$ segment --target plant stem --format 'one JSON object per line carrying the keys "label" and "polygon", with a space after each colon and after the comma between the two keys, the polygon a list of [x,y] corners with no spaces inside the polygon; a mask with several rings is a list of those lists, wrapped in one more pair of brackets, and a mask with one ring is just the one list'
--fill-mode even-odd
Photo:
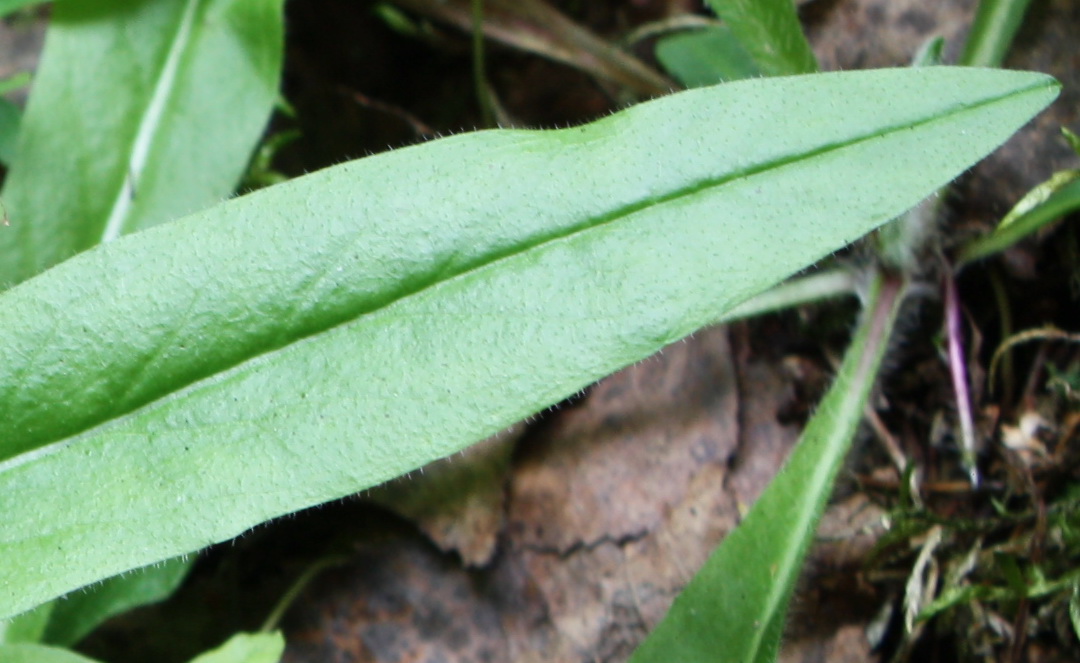
{"label": "plant stem", "polygon": [[473,68],[475,91],[481,114],[481,121],[484,127],[494,127],[494,122],[484,64],[483,0],[471,0],[473,26],[472,43]]}
{"label": "plant stem", "polygon": [[973,488],[980,486],[975,454],[975,436],[970,391],[962,342],[962,328],[959,299],[955,282],[951,269],[946,269],[944,277],[946,326],[949,369],[956,397],[957,413],[961,429],[962,461]]}
{"label": "plant stem", "polygon": [[348,557],[341,555],[336,555],[320,559],[311,564],[286,591],[271,612],[258,631],[265,634],[277,628],[280,621],[289,608],[317,575],[329,568],[342,565],[349,561]]}

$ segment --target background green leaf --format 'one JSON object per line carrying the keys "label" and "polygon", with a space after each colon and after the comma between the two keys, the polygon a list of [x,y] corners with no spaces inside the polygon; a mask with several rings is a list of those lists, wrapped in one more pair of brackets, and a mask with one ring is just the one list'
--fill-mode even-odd
{"label": "background green leaf", "polygon": [[836,476],[858,426],[890,334],[901,297],[899,284],[874,282],[866,304],[866,311],[834,382],[809,423],[785,466],[764,491],[742,523],[732,531],[675,601],[667,615],[632,657],[631,663],[710,663],[717,661],[764,663],[774,661],[780,644],[788,603]]}
{"label": "background green leaf", "polygon": [[43,642],[55,645],[70,646],[76,643],[107,619],[136,607],[157,602],[168,598],[184,579],[195,559],[194,555],[183,558],[175,558],[107,579],[86,589],[56,600],[43,635]]}
{"label": "background green leaf", "polygon": [[715,320],[728,309],[890,219],[981,157],[1056,96],[1058,87],[1048,76],[1016,72],[932,68],[752,80],[664,97],[586,126],[552,132],[494,131],[458,136],[320,171],[85,253],[0,296],[0,557],[0,615],[12,614],[88,582],[228,538],[265,519],[360,490],[458,450]]}
{"label": "background green leaf", "polygon": [[761,72],[750,55],[726,26],[711,26],[703,29],[680,32],[662,37],[656,44],[656,56],[664,68],[686,87],[699,87],[716,83],[760,76]]}
{"label": "background green leaf", "polygon": [[6,99],[0,97],[0,164],[9,165],[12,160],[15,148],[21,116],[19,108]]}
{"label": "background green leaf", "polygon": [[2,17],[24,8],[39,4],[44,4],[43,0],[0,0],[0,17]]}
{"label": "background green leaf", "polygon": [[0,233],[0,286],[13,284],[97,243],[204,208],[231,194],[265,125],[277,93],[283,49],[282,0],[82,0],[55,4],[42,58],[19,134],[16,155],[3,191],[11,226]]}
{"label": "background green leaf", "polygon": [[785,75],[811,73],[818,70],[817,61],[803,32],[792,0],[707,0],[707,4],[722,19],[765,75]]}
{"label": "background green leaf", "polygon": [[962,265],[970,263],[1009,248],[1025,237],[1068,214],[1080,209],[1080,179],[1071,179],[1048,195],[1044,200],[1015,216],[1011,213],[1007,218],[1009,222],[1000,224],[992,233],[975,239],[964,246],[958,258],[958,263]]}
{"label": "background green leaf", "polygon": [[[13,158],[22,112],[20,108],[7,99],[0,97],[0,164],[9,166]],[[31,77],[29,72],[24,71],[0,80],[0,95],[4,95],[29,85]]]}
{"label": "background green leaf", "polygon": [[32,609],[14,616],[8,619],[0,621],[0,644],[29,643],[38,643],[42,641],[55,601],[42,604]]}
{"label": "background green leaf", "polygon": [[196,657],[189,663],[278,663],[283,653],[285,645],[284,639],[279,632],[253,634],[239,633],[235,635],[219,648]]}
{"label": "background green leaf", "polygon": [[82,656],[68,650],[43,645],[23,643],[23,644],[0,645],[0,661],[7,663],[97,663],[93,660]]}
{"label": "background green leaf", "polygon": [[16,91],[26,87],[30,84],[32,77],[29,71],[21,71],[0,80],[0,95],[5,95]]}
{"label": "background green leaf", "polygon": [[1022,23],[1030,0],[980,0],[975,17],[960,59],[960,63],[968,66],[989,67],[997,67],[1001,66],[1014,38]]}

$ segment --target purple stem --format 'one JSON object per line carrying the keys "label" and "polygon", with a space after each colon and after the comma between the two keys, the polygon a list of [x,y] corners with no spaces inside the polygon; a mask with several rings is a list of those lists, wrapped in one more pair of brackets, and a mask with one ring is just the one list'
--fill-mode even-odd
{"label": "purple stem", "polygon": [[976,463],[974,422],[970,392],[962,342],[963,336],[960,305],[954,275],[950,265],[945,261],[944,277],[946,330],[948,354],[948,364],[956,399],[957,410],[961,431],[962,453],[962,461],[974,489],[979,486],[979,476]]}

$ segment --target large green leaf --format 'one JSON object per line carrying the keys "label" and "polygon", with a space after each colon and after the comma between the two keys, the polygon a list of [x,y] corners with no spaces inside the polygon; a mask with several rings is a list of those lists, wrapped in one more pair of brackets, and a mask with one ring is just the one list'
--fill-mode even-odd
{"label": "large green leaf", "polygon": [[760,497],[744,520],[723,542],[673,604],[667,615],[630,659],[632,663],[711,663],[715,661],[746,663],[772,663],[779,649],[788,603],[837,474],[859,424],[901,300],[902,284],[876,279],[868,291],[866,312],[835,380],[783,469]]}
{"label": "large green leaf", "polygon": [[0,287],[15,283],[99,242],[205,208],[231,194],[264,127],[276,97],[283,47],[281,0],[80,0],[56,3],[41,62],[22,123],[3,199],[12,225],[0,235]]}
{"label": "large green leaf", "polygon": [[753,80],[690,91],[640,105],[587,126],[551,132],[494,131],[463,135],[330,168],[86,252],[0,296],[0,549],[0,615],[12,614],[85,583],[234,536],[258,522],[362,489],[445,456],[692,332],[740,302],[897,215],[992,149],[1058,94],[1049,76],[1019,72],[933,68]]}

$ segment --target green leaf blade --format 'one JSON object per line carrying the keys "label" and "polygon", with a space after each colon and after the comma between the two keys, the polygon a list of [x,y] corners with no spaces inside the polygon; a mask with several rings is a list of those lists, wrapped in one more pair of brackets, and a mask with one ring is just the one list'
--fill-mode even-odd
{"label": "green leaf blade", "polygon": [[747,51],[751,54],[758,67],[767,75],[789,75],[813,73],[818,70],[817,61],[801,28],[794,4],[791,0],[708,0],[707,3],[725,23]]}
{"label": "green leaf blade", "polygon": [[[958,258],[958,264],[965,265],[1008,249],[1026,237],[1057,220],[1080,209],[1080,179],[1075,179],[1075,174],[1066,172],[1054,175],[1067,175],[1060,187],[1047,187],[1053,183],[1053,179],[1038,186],[1030,192],[1025,197],[990,234],[975,239],[963,247]],[[1019,208],[1034,194],[1045,193],[1045,197],[1039,195],[1034,198],[1039,201],[1026,206],[1021,212]]]}
{"label": "green leaf blade", "polygon": [[0,164],[10,164],[15,150],[14,146],[17,138],[21,116],[21,110],[7,99],[0,98]]}
{"label": "green leaf blade", "polygon": [[[1052,90],[1027,74],[944,70],[914,74],[889,71],[790,79],[775,85],[756,81],[680,95],[662,103],[641,105],[611,120],[560,132],[484,132],[345,164],[230,203],[179,228],[159,230],[145,247],[87,259],[87,268],[60,268],[47,283],[29,286],[3,321],[12,338],[0,351],[7,377],[0,385],[0,460],[75,434],[259,355],[339,325],[447,278],[548,241],[731,184],[737,188],[748,176],[792,168],[774,190],[757,189],[723,209],[734,232],[749,225],[762,201],[797,211],[794,201],[821,198],[817,171],[844,168],[853,181],[864,179],[859,154],[887,139],[889,173],[904,173],[916,189],[930,179],[947,179],[952,170],[908,167],[936,145],[949,145],[965,122],[994,123],[994,99],[1011,94],[1016,81],[1036,82],[1016,112],[1032,113]],[[846,201],[853,218],[864,219],[882,200],[876,189],[862,199]],[[896,97],[929,99],[904,106],[881,96],[891,84]],[[811,235],[807,248],[826,254],[834,245]],[[912,126],[921,126],[924,141],[905,139]],[[805,221],[827,229],[829,212]],[[812,110],[842,105],[850,112],[819,114]],[[995,82],[992,90],[978,90],[973,77]],[[843,237],[850,242],[863,233],[861,224]],[[965,102],[976,91],[984,97],[982,105]],[[963,158],[975,161],[982,153],[972,149]],[[86,280],[85,270],[96,272],[98,281]],[[801,267],[795,259],[781,270]]]}
{"label": "green leaf blade", "polygon": [[97,663],[97,661],[82,656],[68,650],[42,645],[24,643],[20,644],[0,645],[0,659],[6,663]]}
{"label": "green leaf blade", "polygon": [[892,327],[902,290],[900,284],[876,280],[867,301],[867,317],[859,327],[834,382],[788,460],[739,526],[730,533],[676,600],[668,614],[631,658],[632,663],[651,663],[676,660],[685,663],[708,663],[715,661],[770,663],[776,659],[789,601],[837,473],[858,426]]}
{"label": "green leaf blade", "polygon": [[239,633],[230,638],[226,643],[213,650],[202,654],[193,659],[190,663],[278,663],[284,651],[285,641],[280,632],[251,634]]}
{"label": "green leaf blade", "polygon": [[22,9],[24,9],[37,4],[44,4],[43,0],[0,0],[0,17],[6,16]]}
{"label": "green leaf blade", "polygon": [[283,31],[280,0],[163,0],[159,2],[99,0],[56,4],[41,63],[19,133],[16,154],[3,194],[12,224],[0,236],[0,284],[13,284],[101,241],[176,218],[213,204],[231,194],[263,129],[275,99],[282,58]]}
{"label": "green leaf blade", "polygon": [[664,36],[656,43],[656,57],[667,71],[686,87],[699,87],[731,80],[736,80],[760,76],[761,72],[751,57],[731,33],[731,29],[721,25]]}
{"label": "green leaf blade", "polygon": [[[729,308],[895,216],[991,149],[1057,94],[1050,78],[1028,74],[932,69],[752,81],[659,99],[586,127],[554,132],[488,132],[462,136],[322,171],[86,253],[0,296],[0,422],[4,451],[0,471],[0,553],[13,562],[0,569],[0,613],[14,612],[90,581],[229,538],[258,522],[368,487],[464,447],[707,324]],[[875,101],[844,119],[792,120],[799,102],[847,104],[847,96]],[[57,562],[72,549],[80,550],[79,564]],[[899,112],[890,91],[912,103]]]}
{"label": "green leaf blade", "polygon": [[968,66],[991,67],[1001,67],[1015,36],[1022,24],[1030,0],[980,0],[975,17],[960,58],[960,63]]}
{"label": "green leaf blade", "polygon": [[5,620],[0,621],[0,644],[41,643],[56,601],[44,603],[28,611],[24,612]]}
{"label": "green leaf blade", "polygon": [[137,607],[162,601],[170,596],[185,578],[195,559],[195,555],[182,558],[174,558],[161,563],[109,578],[80,592],[71,594],[55,602],[42,641],[57,646],[73,646],[107,619]]}

